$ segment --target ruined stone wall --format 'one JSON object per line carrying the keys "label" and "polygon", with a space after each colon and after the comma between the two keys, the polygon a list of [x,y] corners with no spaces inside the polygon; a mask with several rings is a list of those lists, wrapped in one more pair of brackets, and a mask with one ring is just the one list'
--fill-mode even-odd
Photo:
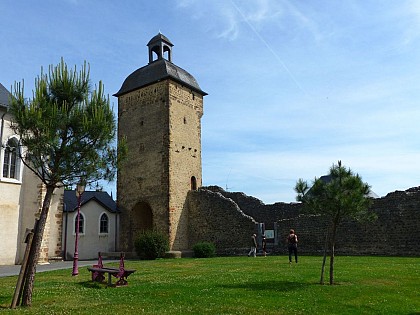
{"label": "ruined stone wall", "polygon": [[[370,222],[357,222],[353,220],[346,220],[338,227],[337,236],[336,253],[341,254],[362,255],[366,254],[373,255],[377,255],[416,256],[420,255],[420,192],[419,188],[413,188],[404,192],[398,191],[381,198],[375,199],[371,209],[377,214],[377,220]],[[298,212],[301,216],[288,221],[277,221],[278,229],[284,231],[284,236],[287,235],[288,228],[294,227],[299,235],[300,241],[299,250],[304,253],[321,253],[325,237],[326,226],[330,223],[323,217],[310,217],[303,215],[301,209]],[[283,249],[279,248],[280,252],[285,250],[284,246]]]}
{"label": "ruined stone wall", "polygon": [[[340,225],[337,234],[336,254],[362,255],[366,254],[375,255],[420,256],[420,186],[403,191],[393,192],[384,197],[375,199],[371,209],[379,216],[376,221],[363,223],[347,220]],[[227,192],[219,187],[213,186],[206,188],[230,200],[236,204],[241,211],[250,216],[256,221],[265,223],[267,229],[271,229],[275,224],[278,232],[278,245],[269,249],[274,253],[286,254],[286,248],[285,240],[291,227],[295,230],[299,237],[299,252],[309,254],[322,254],[327,228],[329,222],[326,217],[306,214],[303,212],[302,205],[297,203],[277,203],[267,206],[257,199],[244,194]]]}
{"label": "ruined stone wall", "polygon": [[257,231],[257,222],[241,211],[235,202],[219,193],[204,189],[200,189],[197,191],[190,191],[188,195],[189,227],[189,247],[192,248],[197,242],[204,241],[211,242],[215,244],[218,255],[230,254],[228,255],[245,254],[249,249],[251,235]]}
{"label": "ruined stone wall", "polygon": [[300,205],[296,203],[278,203],[267,205],[257,198],[247,195],[241,192],[228,192],[217,186],[208,186],[206,189],[219,193],[235,202],[243,212],[252,217],[258,222],[264,222],[266,226],[266,229],[274,229],[274,222],[281,220],[293,218],[299,213]]}
{"label": "ruined stone wall", "polygon": [[403,191],[397,191],[389,194],[382,198],[376,199],[372,207],[378,216],[377,220],[371,223],[358,224],[354,222],[345,222],[339,233],[339,242],[337,246],[341,247],[346,252],[356,252],[362,254],[393,255],[401,256],[405,255],[416,256],[420,256],[420,186]]}

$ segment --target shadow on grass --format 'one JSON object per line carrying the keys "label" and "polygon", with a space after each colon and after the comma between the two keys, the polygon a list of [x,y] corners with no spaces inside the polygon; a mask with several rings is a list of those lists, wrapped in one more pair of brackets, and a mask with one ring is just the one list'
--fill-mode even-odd
{"label": "shadow on grass", "polygon": [[0,310],[3,309],[10,309],[10,307],[12,300],[12,296],[0,296]]}
{"label": "shadow on grass", "polygon": [[94,289],[104,289],[108,287],[106,283],[103,283],[91,281],[83,281],[85,282],[80,282],[77,284],[85,288]]}
{"label": "shadow on grass", "polygon": [[296,291],[302,289],[306,288],[310,286],[319,285],[315,283],[302,283],[287,281],[264,281],[262,282],[251,282],[236,284],[220,285],[220,287],[230,289],[240,289],[253,290],[257,291],[262,290],[266,291],[269,290],[277,292],[282,292],[294,290]]}

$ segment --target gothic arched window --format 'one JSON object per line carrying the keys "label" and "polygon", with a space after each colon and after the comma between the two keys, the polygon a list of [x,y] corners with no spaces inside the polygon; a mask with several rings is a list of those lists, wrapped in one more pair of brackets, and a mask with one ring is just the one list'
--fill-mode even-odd
{"label": "gothic arched window", "polygon": [[109,221],[109,220],[108,216],[104,213],[103,213],[100,218],[100,234],[101,232],[103,234],[108,233]]}
{"label": "gothic arched window", "polygon": [[12,138],[10,139],[9,139],[4,148],[3,170],[3,174],[2,174],[4,178],[19,179],[19,148],[17,139],[13,138]]}

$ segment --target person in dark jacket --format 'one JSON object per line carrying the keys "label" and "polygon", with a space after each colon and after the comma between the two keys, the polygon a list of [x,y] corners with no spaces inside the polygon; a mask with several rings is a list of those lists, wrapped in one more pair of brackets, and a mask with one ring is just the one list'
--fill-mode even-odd
{"label": "person in dark jacket", "polygon": [[293,262],[292,261],[292,254],[294,254],[295,258],[295,262],[298,263],[298,257],[297,248],[298,238],[293,229],[292,228],[289,232],[289,236],[287,238],[288,249],[289,255],[289,263]]}
{"label": "person in dark jacket", "polygon": [[264,257],[266,257],[266,247],[267,243],[266,238],[264,235],[262,238],[262,249]]}

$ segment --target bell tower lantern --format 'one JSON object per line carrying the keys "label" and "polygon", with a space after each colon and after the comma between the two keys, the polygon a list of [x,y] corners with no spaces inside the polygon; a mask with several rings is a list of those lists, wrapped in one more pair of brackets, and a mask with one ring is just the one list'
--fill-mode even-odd
{"label": "bell tower lantern", "polygon": [[[172,50],[173,44],[169,41],[170,40],[160,33],[159,34],[152,38],[147,45],[149,50],[149,64],[153,62],[154,61],[159,60],[164,58],[170,62],[172,62]],[[156,59],[153,58],[156,57]],[[167,58],[164,57],[166,56]]]}

